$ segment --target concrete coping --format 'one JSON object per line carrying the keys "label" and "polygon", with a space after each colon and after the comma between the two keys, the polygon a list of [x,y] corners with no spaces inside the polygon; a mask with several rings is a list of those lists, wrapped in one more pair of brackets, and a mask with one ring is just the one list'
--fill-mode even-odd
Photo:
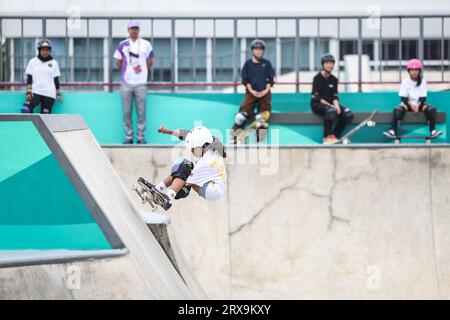
{"label": "concrete coping", "polygon": [[101,259],[126,255],[128,253],[128,249],[124,248],[123,249],[101,250],[14,250],[8,251],[4,250],[0,250],[0,268],[24,266],[48,264],[69,263],[78,262],[84,260],[88,260]]}
{"label": "concrete coping", "polygon": [[[259,145],[255,144],[241,145],[237,145],[229,144],[225,145],[226,150],[253,149],[271,149],[275,148],[284,149],[336,149],[342,148],[347,149],[379,149],[402,148],[446,148],[450,147],[450,143],[432,143],[428,145],[424,143],[402,143],[398,145],[389,143],[355,143],[346,145],[342,144],[333,145],[313,144],[297,144],[275,145],[264,145],[266,144]],[[184,145],[162,144],[132,145],[114,144],[102,144],[101,148],[184,148]]]}

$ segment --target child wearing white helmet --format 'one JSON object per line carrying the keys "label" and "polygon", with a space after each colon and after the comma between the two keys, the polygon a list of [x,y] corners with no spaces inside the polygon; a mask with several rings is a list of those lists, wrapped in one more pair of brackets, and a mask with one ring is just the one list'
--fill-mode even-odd
{"label": "child wearing white helmet", "polygon": [[[171,174],[154,187],[156,190],[162,193],[164,200],[162,206],[166,211],[170,208],[174,199],[180,199],[188,196],[191,188],[195,190],[200,196],[209,201],[216,201],[222,198],[226,191],[227,178],[225,166],[223,159],[226,155],[223,144],[217,139],[213,137],[209,129],[203,126],[199,126],[194,128],[190,131],[184,129],[174,130],[170,130],[162,126],[158,130],[160,133],[173,135],[184,141],[194,157],[195,164],[187,159],[180,159],[175,162],[172,167]],[[140,177],[140,181],[150,186],[152,185]]]}
{"label": "child wearing white helmet", "polygon": [[442,131],[436,130],[435,125],[437,112],[435,107],[426,102],[427,94],[427,83],[422,74],[422,69],[423,69],[421,61],[417,59],[410,59],[407,64],[407,70],[409,75],[402,81],[399,93],[401,104],[394,109],[392,128],[388,131],[383,132],[384,135],[390,138],[396,138],[398,134],[398,129],[402,120],[407,112],[424,112],[426,118],[429,124],[430,136],[435,138],[442,134]]}

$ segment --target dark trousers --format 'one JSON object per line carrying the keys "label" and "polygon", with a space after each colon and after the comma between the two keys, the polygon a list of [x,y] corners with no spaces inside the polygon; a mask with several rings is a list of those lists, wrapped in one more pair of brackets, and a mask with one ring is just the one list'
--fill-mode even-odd
{"label": "dark trousers", "polygon": [[31,112],[33,112],[34,108],[40,104],[41,106],[41,114],[48,114],[52,112],[53,104],[54,106],[55,99],[54,99],[50,97],[44,96],[37,94],[32,94],[32,96],[29,105]]}
{"label": "dark trousers", "polygon": [[[435,130],[436,116],[436,110],[433,106],[428,104],[424,104],[419,108],[419,112],[424,112],[426,118],[429,124],[429,128],[430,132],[434,130]],[[407,110],[406,109],[403,105],[398,105],[394,110],[394,115],[392,123],[392,128],[395,132],[397,135],[399,126],[404,117],[407,111],[408,112],[412,112],[412,110],[409,106]]]}
{"label": "dark trousers", "polygon": [[333,120],[329,120],[325,119],[325,113],[328,108],[332,108],[330,106],[320,103],[312,103],[311,106],[312,111],[316,114],[320,115],[324,117],[324,138],[332,134],[338,138],[340,137],[347,124],[347,119],[345,116],[344,111],[345,107],[341,106],[341,113],[337,117],[337,121],[336,125],[333,130]]}
{"label": "dark trousers", "polygon": [[[243,113],[247,113],[248,118],[252,118],[255,114],[255,107],[258,113],[263,113],[261,112],[267,111],[271,112],[271,92],[269,91],[265,96],[261,98],[257,98],[247,92],[246,93],[240,107],[239,112]],[[261,141],[265,139],[267,133],[267,129],[259,128],[257,131],[257,142]],[[232,128],[233,135],[239,130],[243,130],[245,123],[241,126],[235,124]]]}

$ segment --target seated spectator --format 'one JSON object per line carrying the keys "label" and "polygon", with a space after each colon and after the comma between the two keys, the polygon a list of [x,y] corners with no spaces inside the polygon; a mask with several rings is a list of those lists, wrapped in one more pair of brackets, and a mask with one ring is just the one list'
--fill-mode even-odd
{"label": "seated spectator", "polygon": [[332,73],[335,63],[334,57],[330,54],[325,54],[321,59],[322,70],[314,77],[313,82],[312,95],[310,104],[313,112],[324,117],[324,125],[323,144],[333,144],[338,142],[341,135],[347,124],[351,122],[353,118],[353,115],[350,109],[344,107],[340,104],[338,94],[338,80]]}
{"label": "seated spectator", "polygon": [[422,76],[422,63],[417,59],[411,59],[407,64],[407,69],[409,76],[402,81],[399,93],[401,104],[394,109],[392,128],[382,134],[390,138],[395,138],[398,134],[398,130],[402,120],[406,113],[407,112],[424,112],[425,116],[429,123],[430,136],[435,138],[442,134],[442,131],[436,130],[435,127],[437,113],[436,108],[426,102],[427,94],[427,81]]}

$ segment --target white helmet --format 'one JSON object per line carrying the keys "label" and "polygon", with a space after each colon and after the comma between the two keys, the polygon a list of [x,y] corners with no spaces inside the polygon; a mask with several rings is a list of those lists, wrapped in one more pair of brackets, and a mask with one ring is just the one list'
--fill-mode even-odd
{"label": "white helmet", "polygon": [[191,149],[198,147],[202,147],[207,143],[211,144],[213,141],[213,137],[209,129],[203,126],[198,126],[194,128],[186,135],[185,143],[186,141],[186,146]]}

